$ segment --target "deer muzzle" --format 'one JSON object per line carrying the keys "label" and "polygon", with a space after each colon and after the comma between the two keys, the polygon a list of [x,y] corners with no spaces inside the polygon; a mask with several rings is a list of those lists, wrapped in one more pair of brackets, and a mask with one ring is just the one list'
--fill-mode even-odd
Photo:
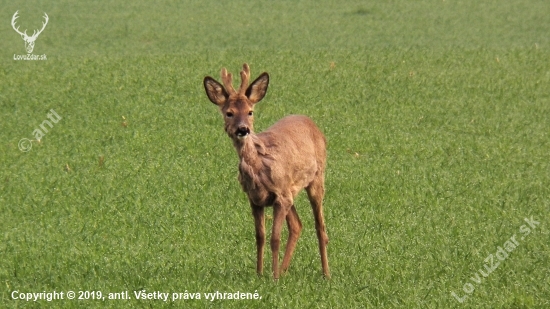
{"label": "deer muzzle", "polygon": [[248,126],[244,125],[239,125],[235,133],[235,136],[236,134],[237,138],[242,139],[246,138],[250,133],[250,129]]}

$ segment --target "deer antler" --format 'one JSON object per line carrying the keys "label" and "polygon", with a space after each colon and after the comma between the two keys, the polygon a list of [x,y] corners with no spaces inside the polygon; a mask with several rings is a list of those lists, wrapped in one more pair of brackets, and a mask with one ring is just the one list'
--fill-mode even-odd
{"label": "deer antler", "polygon": [[13,16],[11,24],[13,28],[16,32],[22,36],[26,36],[27,38],[26,29],[24,33],[23,33],[19,31],[19,27],[16,28],[16,19],[20,17],[18,15],[17,17],[18,11],[16,11]]}
{"label": "deer antler", "polygon": [[[47,14],[45,13],[43,14],[46,16],[42,16],[45,18],[45,22],[43,22],[43,24],[42,29],[38,30],[38,33],[36,29],[35,31],[34,29],[32,37],[35,38],[43,31],[47,24],[49,20],[49,18]],[[36,34],[34,33],[36,32]]]}
{"label": "deer antler", "polygon": [[22,36],[23,36],[28,39],[29,38],[35,38],[43,31],[47,24],[49,20],[48,14],[44,13],[45,22],[43,22],[43,24],[42,29],[33,31],[33,35],[29,37],[26,33],[27,29],[23,32],[19,31],[19,25],[16,29],[16,19],[20,17],[16,14],[18,14],[18,11],[16,11],[13,16],[12,18],[12,22],[11,23],[13,28],[16,32]]}
{"label": "deer antler", "polygon": [[250,78],[250,69],[247,63],[243,64],[243,68],[240,73],[241,77],[241,84],[237,93],[232,84],[232,74],[227,72],[226,68],[222,68],[221,72],[221,76],[223,84],[225,88],[229,95],[236,94],[240,94],[244,95],[247,89]]}
{"label": "deer antler", "polygon": [[239,94],[245,94],[246,90],[247,89],[250,77],[250,69],[248,65],[249,64],[244,63],[243,65],[243,69],[240,73],[241,77],[241,84],[239,90]]}
{"label": "deer antler", "polygon": [[14,30],[19,34],[27,39],[31,39],[35,38],[43,31],[47,24],[49,20],[48,14],[44,13],[45,22],[43,22],[43,24],[42,29],[33,31],[33,35],[29,37],[26,33],[27,29],[23,32],[19,31],[19,25],[16,29],[16,19],[20,17],[16,14],[18,14],[18,11],[16,11],[13,16],[12,18],[12,22],[11,23]]}
{"label": "deer antler", "polygon": [[230,72],[229,74],[225,68],[222,68],[221,73],[222,82],[223,82],[225,88],[229,95],[235,94],[236,93],[233,87],[232,82],[232,76]]}

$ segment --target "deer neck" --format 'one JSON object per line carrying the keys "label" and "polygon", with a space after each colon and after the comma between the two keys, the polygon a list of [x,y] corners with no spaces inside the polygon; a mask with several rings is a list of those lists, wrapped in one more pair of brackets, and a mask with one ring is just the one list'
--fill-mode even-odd
{"label": "deer neck", "polygon": [[245,165],[249,166],[256,171],[261,168],[262,162],[260,156],[265,154],[265,147],[263,142],[258,136],[252,133],[245,138],[241,140],[235,140],[234,145],[237,151],[240,161],[240,165]]}

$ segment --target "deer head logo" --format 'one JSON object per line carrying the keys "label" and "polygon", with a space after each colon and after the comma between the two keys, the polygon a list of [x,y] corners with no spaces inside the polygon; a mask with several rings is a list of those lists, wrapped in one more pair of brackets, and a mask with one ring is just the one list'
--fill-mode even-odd
{"label": "deer head logo", "polygon": [[16,14],[18,14],[18,11],[16,11],[13,16],[12,18],[12,22],[11,23],[13,28],[17,33],[21,35],[21,36],[25,42],[25,47],[27,51],[27,53],[31,54],[34,48],[35,41],[40,33],[43,31],[47,24],[49,19],[48,15],[45,12],[44,15],[45,23],[44,21],[43,24],[42,29],[38,30],[34,30],[32,36],[28,36],[26,33],[27,29],[23,32],[19,31],[19,27],[16,28],[16,19],[20,17]]}

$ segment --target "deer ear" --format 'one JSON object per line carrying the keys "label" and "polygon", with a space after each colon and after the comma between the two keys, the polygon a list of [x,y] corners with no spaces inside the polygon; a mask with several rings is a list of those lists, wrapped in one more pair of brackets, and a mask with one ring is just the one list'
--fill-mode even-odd
{"label": "deer ear", "polygon": [[263,99],[267,91],[268,86],[269,82],[269,77],[268,73],[264,72],[257,79],[253,81],[247,89],[245,94],[248,98],[253,104],[258,102]]}
{"label": "deer ear", "polygon": [[211,102],[221,107],[226,101],[229,96],[223,86],[218,82],[208,75],[207,77],[205,77],[203,82],[207,95]]}

